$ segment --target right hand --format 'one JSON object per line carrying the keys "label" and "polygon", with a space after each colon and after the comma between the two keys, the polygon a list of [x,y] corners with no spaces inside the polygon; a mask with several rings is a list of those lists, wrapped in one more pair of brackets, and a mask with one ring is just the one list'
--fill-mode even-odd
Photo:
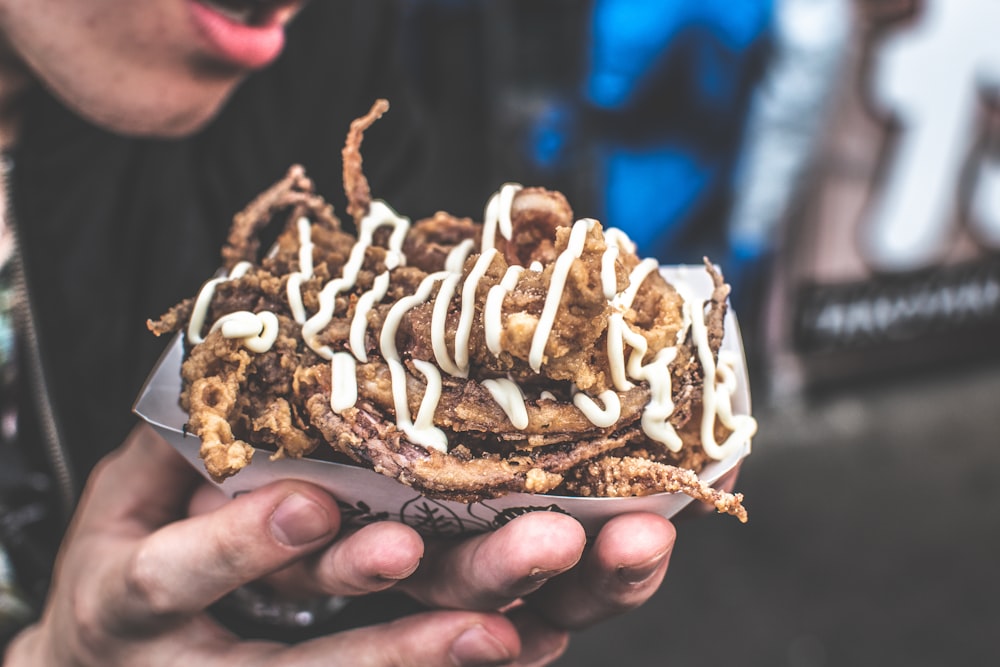
{"label": "right hand", "polygon": [[278,482],[240,497],[207,514],[187,518],[187,505],[200,477],[187,463],[147,426],[139,426],[121,448],[101,462],[92,475],[62,547],[43,618],[16,638],[6,654],[5,667],[37,666],[196,665],[200,667],[243,665],[441,666],[511,664],[523,649],[515,624],[498,612],[438,611],[417,614],[393,622],[346,631],[290,646],[264,641],[242,641],[218,625],[205,610],[230,591],[326,549],[334,554],[340,519],[335,501],[321,489],[302,482]]}

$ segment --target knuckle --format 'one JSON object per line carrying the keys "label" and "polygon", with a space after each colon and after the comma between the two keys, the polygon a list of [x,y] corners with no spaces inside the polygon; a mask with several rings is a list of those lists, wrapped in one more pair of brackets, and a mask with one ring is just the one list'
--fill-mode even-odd
{"label": "knuckle", "polygon": [[220,530],[213,531],[209,540],[209,551],[212,568],[215,572],[226,574],[239,573],[251,569],[254,551],[243,536],[224,527]]}
{"label": "knuckle", "polygon": [[101,655],[109,644],[111,634],[101,607],[99,596],[94,595],[82,588],[77,588],[70,597],[69,604],[72,619],[73,637],[74,642],[73,652],[79,655]]}
{"label": "knuckle", "polygon": [[165,616],[176,612],[174,596],[165,584],[161,572],[161,564],[151,551],[148,546],[144,545],[137,549],[129,561],[124,573],[124,584],[129,598],[136,601],[143,609],[156,616]]}

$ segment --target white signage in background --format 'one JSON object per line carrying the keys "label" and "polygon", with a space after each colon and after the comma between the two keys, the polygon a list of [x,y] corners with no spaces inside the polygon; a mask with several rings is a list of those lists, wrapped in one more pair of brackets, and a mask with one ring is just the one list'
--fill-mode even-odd
{"label": "white signage in background", "polygon": [[[951,222],[962,190],[960,180],[979,137],[977,118],[981,94],[1000,89],[1000,0],[924,0],[914,22],[891,33],[877,45],[870,84],[872,99],[877,108],[896,120],[898,128],[880,187],[860,230],[861,249],[873,269],[889,272],[901,272],[930,267],[947,249],[953,233]],[[982,244],[1000,248],[1000,166],[987,159],[974,166],[974,188],[969,206],[970,224]]]}

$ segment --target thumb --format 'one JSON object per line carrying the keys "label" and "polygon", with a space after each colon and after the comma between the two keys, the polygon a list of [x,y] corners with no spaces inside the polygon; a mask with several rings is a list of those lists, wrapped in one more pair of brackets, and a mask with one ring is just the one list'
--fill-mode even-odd
{"label": "thumb", "polygon": [[[124,626],[144,625],[164,616],[196,613],[236,588],[283,567],[328,543],[339,530],[340,516],[334,500],[320,488],[301,481],[280,481],[239,497],[207,514],[172,522],[165,514],[166,505],[183,506],[187,498],[165,482],[178,482],[174,460],[166,459],[154,441],[133,441],[89,483],[91,500],[84,511],[87,522],[103,524],[101,532],[122,538],[114,560],[97,569],[99,593],[109,603],[104,607]],[[159,460],[168,470],[160,477],[149,463]],[[186,479],[186,491],[198,480]],[[163,496],[175,499],[164,503]],[[123,507],[132,508],[123,514]]]}
{"label": "thumb", "polygon": [[466,667],[509,664],[521,652],[521,643],[514,625],[501,614],[451,611],[437,611],[413,615],[390,623],[366,627],[316,639],[288,649],[282,656],[282,664],[293,664],[297,667],[355,667],[360,664],[369,667]]}

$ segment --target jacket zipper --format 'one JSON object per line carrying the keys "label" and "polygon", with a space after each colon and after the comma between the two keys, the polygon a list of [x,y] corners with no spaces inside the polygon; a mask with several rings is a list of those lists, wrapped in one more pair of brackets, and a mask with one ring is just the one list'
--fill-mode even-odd
{"label": "jacket zipper", "polygon": [[66,520],[72,515],[76,502],[76,484],[62,433],[52,406],[37,330],[37,323],[31,301],[24,264],[20,249],[19,235],[11,200],[8,196],[8,181],[9,163],[5,162],[0,172],[0,196],[5,197],[7,207],[0,206],[0,213],[5,213],[5,225],[12,240],[11,260],[13,270],[14,314],[24,351],[22,359],[28,367],[22,370],[28,372],[27,385],[38,416],[43,444],[58,487],[60,503]]}

